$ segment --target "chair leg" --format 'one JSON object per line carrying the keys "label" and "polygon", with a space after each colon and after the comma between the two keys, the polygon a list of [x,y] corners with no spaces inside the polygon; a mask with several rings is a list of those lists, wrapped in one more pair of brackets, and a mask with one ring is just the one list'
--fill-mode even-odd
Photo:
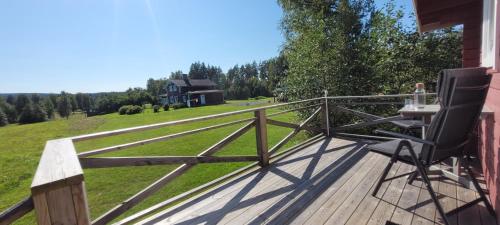
{"label": "chair leg", "polygon": [[420,166],[418,164],[417,167],[419,174],[424,182],[427,189],[441,217],[442,218],[445,225],[449,225],[450,224],[447,217],[445,212],[441,205],[442,204],[440,204],[435,192],[432,187],[430,180],[427,175],[425,171],[425,167],[424,169],[419,162]]}
{"label": "chair leg", "polygon": [[411,185],[415,179],[416,179],[418,175],[418,171],[414,171],[409,177],[407,183]]}
{"label": "chair leg", "polygon": [[414,162],[418,172],[424,183],[441,217],[442,218],[445,225],[449,225],[450,224],[444,210],[439,202],[435,192],[432,187],[430,180],[427,175],[425,168],[422,164],[408,141],[403,141],[402,143],[408,147],[409,151]]}
{"label": "chair leg", "polygon": [[374,196],[375,197],[383,182],[384,182],[387,175],[389,171],[393,165],[397,160],[398,156],[404,145],[400,143],[397,148],[395,152],[392,156],[388,164],[384,170],[376,185],[374,191],[373,189],[372,196]]}
{"label": "chair leg", "polygon": [[483,190],[480,186],[477,180],[473,174],[468,163],[464,163],[466,164],[463,164],[465,169],[473,184],[477,192],[479,193],[480,197],[480,198],[484,203],[486,207],[492,216],[496,217],[496,213],[485,194]]}
{"label": "chair leg", "polygon": [[385,168],[375,187],[375,188],[372,193],[372,196],[376,196],[382,184],[385,180],[390,169],[392,167],[396,160],[392,158],[394,158],[393,156],[390,161],[386,167]]}

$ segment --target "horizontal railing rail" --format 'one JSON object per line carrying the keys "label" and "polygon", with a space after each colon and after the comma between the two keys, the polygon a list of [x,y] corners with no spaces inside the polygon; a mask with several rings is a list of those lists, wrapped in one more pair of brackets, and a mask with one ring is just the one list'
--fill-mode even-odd
{"label": "horizontal railing rail", "polygon": [[[278,104],[186,119],[83,135],[61,139],[48,141],[45,147],[31,186],[31,196],[0,214],[0,224],[8,224],[20,218],[31,210],[35,208],[37,223],[42,224],[106,224],[115,219],[196,165],[202,163],[239,162],[255,162],[251,165],[268,166],[269,159],[282,154],[279,150],[301,131],[308,131],[314,133],[321,133],[326,136],[337,133],[346,136],[352,135],[343,132],[352,128],[357,128],[379,124],[397,119],[396,117],[386,118],[343,107],[347,105],[378,104],[395,104],[399,101],[356,102],[351,100],[360,100],[390,98],[401,98],[413,96],[411,94],[393,95],[359,96],[340,96],[330,97],[326,95],[322,97]],[[83,168],[99,168],[133,166],[166,165],[169,164],[182,164],[175,169],[91,222],[83,173]],[[94,157],[97,155],[168,140],[220,128],[232,126],[239,124],[245,124],[232,133],[195,156],[150,156],[128,157]],[[254,113],[245,118],[167,135],[77,153],[73,143],[89,140],[148,130],[244,114]],[[256,155],[214,156],[213,154],[220,150],[246,133],[255,127],[256,137]],[[332,128],[330,122],[329,110],[341,111],[361,117],[366,122],[355,124],[350,124]],[[294,129],[269,149],[268,143],[267,125],[284,127]],[[306,112],[312,112],[305,120],[297,124],[278,120],[270,118],[295,111]],[[124,224],[150,214],[174,201],[168,200],[163,203],[124,220]],[[284,108],[279,111],[266,114],[267,109]],[[320,127],[315,127],[312,122],[319,116]],[[178,201],[181,197],[173,197]]]}
{"label": "horizontal railing rail", "polygon": [[34,209],[33,200],[30,195],[29,196],[11,207],[0,213],[0,224],[10,224],[22,217],[30,212]]}
{"label": "horizontal railing rail", "polygon": [[187,119],[155,124],[150,125],[140,126],[109,131],[102,132],[90,134],[77,136],[70,138],[74,141],[80,141],[98,138],[103,137],[111,136],[133,132],[142,131],[160,128],[164,127],[189,123],[211,119],[226,117],[240,114],[253,112],[257,110],[263,110],[275,108],[297,104],[302,103],[314,101],[324,99],[320,97],[321,98],[316,98],[285,103],[277,104],[261,107],[242,110],[212,115],[203,116],[194,118]]}
{"label": "horizontal railing rail", "polygon": [[[351,96],[331,96],[325,97],[329,100],[342,99],[342,100],[349,99],[368,99],[387,98],[399,98],[412,97],[415,95],[413,94],[391,94],[389,95],[371,95]],[[436,96],[436,93],[427,93],[424,95],[429,96]]]}

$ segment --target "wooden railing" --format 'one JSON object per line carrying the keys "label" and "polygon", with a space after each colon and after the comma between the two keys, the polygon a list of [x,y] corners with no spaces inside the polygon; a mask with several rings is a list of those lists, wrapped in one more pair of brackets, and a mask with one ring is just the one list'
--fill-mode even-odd
{"label": "wooden railing", "polygon": [[[36,219],[39,224],[106,224],[113,220],[151,195],[194,166],[201,163],[236,162],[256,162],[263,167],[269,165],[269,159],[273,156],[300,131],[305,130],[328,136],[340,131],[387,122],[396,118],[384,118],[358,111],[345,108],[341,105],[357,105],[357,102],[342,103],[337,100],[398,98],[406,97],[411,95],[357,96],[327,97],[326,93],[323,97],[230,112],[181,120],[122,129],[48,141],[45,147],[31,186],[31,196],[0,214],[0,224],[8,224],[23,216],[34,208],[36,213]],[[91,222],[89,212],[84,179],[83,168],[100,168],[134,166],[165,165],[167,164],[182,164],[175,169]],[[156,142],[163,141],[242,123],[243,126],[215,144],[206,149],[196,156],[154,156],[132,157],[88,157],[104,153],[121,150]],[[252,117],[148,139],[77,153],[74,146],[76,142],[177,125],[254,112]],[[241,136],[254,127],[256,132],[256,155],[220,156],[212,155]],[[330,126],[329,109],[342,110],[365,119],[365,124],[352,124],[334,128]],[[120,224],[126,224],[152,213],[175,201],[180,200],[190,195],[186,193],[175,197],[118,222]],[[269,148],[268,143],[267,124],[294,129],[275,145]],[[300,110],[309,110],[313,113],[301,123],[297,124],[275,120],[271,117]],[[266,109],[285,107],[286,109],[266,115]],[[319,116],[321,127],[315,127],[310,125],[314,118]],[[373,102],[371,104],[394,104],[394,102]],[[193,192],[213,184],[212,182],[193,190]],[[230,176],[230,174],[214,181],[217,182]]]}
{"label": "wooden railing", "polygon": [[[35,208],[36,219],[39,224],[106,224],[113,220],[151,195],[194,166],[201,163],[240,162],[256,162],[263,167],[268,165],[270,156],[275,154],[301,130],[322,131],[308,125],[325,107],[321,106],[326,102],[321,98],[305,100],[218,114],[162,123],[103,132],[55,140],[48,141],[45,147],[31,186],[32,195],[22,202],[8,209],[0,214],[0,224],[9,224]],[[168,164],[182,164],[175,169],[91,222],[86,194],[83,169],[88,168],[101,168],[135,166],[166,165]],[[237,124],[244,124],[243,126],[224,138],[195,156],[154,156],[132,157],[94,157],[99,154],[106,153],[195,134]],[[77,153],[74,146],[76,142],[165,127],[243,114],[254,112],[252,117],[153,138]],[[256,155],[218,156],[212,155],[237,139],[254,127],[256,134]],[[308,108],[316,108],[313,114],[300,124],[296,124],[269,119],[271,117]],[[268,147],[267,124],[285,127],[293,128],[292,132],[270,149]],[[284,110],[266,116],[266,110],[280,107],[288,107]],[[300,104],[305,106],[293,107]]]}

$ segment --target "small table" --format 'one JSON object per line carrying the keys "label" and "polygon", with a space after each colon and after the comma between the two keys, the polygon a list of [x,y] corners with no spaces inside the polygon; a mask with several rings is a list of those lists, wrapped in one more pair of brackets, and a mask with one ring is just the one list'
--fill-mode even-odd
{"label": "small table", "polygon": [[[408,118],[421,117],[424,124],[430,124],[433,115],[437,113],[440,109],[440,105],[436,104],[432,104],[426,105],[420,108],[414,107],[406,107],[401,108],[398,112],[400,113],[402,117]],[[460,176],[460,166],[457,159],[453,157],[453,173],[434,167],[433,169],[437,169],[441,171],[443,175],[447,177],[457,181],[469,187],[470,185],[470,180],[466,178]],[[485,105],[484,104],[480,118],[482,120],[488,118],[488,116],[495,114],[490,108]],[[425,138],[425,132],[426,127],[424,125],[422,128],[422,138]]]}
{"label": "small table", "polygon": [[[431,104],[427,105],[424,105],[424,106],[420,108],[414,107],[404,107],[402,108],[398,111],[403,117],[408,118],[421,117],[424,124],[430,124],[433,115],[437,113],[440,109],[440,105],[438,104]],[[480,119],[485,119],[488,115],[493,115],[494,112],[491,110],[485,105],[484,104],[482,111]],[[426,126],[422,127],[422,138],[425,138],[425,127]]]}

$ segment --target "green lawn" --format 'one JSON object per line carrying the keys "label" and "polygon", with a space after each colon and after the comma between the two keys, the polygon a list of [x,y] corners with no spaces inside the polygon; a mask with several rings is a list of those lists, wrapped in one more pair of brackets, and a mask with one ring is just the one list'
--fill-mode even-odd
{"label": "green lawn", "polygon": [[[141,114],[131,115],[120,115],[116,113],[86,118],[80,115],[72,117],[68,120],[64,119],[42,123],[23,125],[9,125],[0,129],[0,212],[29,195],[29,187],[45,143],[47,140],[83,134],[195,117],[263,106],[263,104],[247,106],[240,101],[236,102],[228,101],[229,104],[172,110],[167,112],[153,113],[149,110]],[[128,167],[99,169],[88,169],[84,170],[91,215],[95,218],[174,169],[177,165]],[[152,156],[195,155],[207,148],[243,125],[239,124],[193,135],[104,154],[98,156]],[[126,213],[128,215],[205,183],[248,164],[246,163],[199,164]],[[128,134],[86,141],[77,143],[76,147],[79,152],[119,144],[150,138],[220,123],[251,117],[253,113],[247,113],[234,116]],[[255,142],[255,132],[253,129],[220,151],[215,155],[256,155]],[[288,133],[291,129],[268,125],[269,147],[273,146]],[[297,121],[297,117],[292,112],[278,116],[274,119],[286,121]],[[34,224],[34,216],[32,212],[16,224]],[[306,134],[301,132],[286,146],[291,146],[306,138]],[[278,109],[274,109],[267,112],[272,112]]]}

